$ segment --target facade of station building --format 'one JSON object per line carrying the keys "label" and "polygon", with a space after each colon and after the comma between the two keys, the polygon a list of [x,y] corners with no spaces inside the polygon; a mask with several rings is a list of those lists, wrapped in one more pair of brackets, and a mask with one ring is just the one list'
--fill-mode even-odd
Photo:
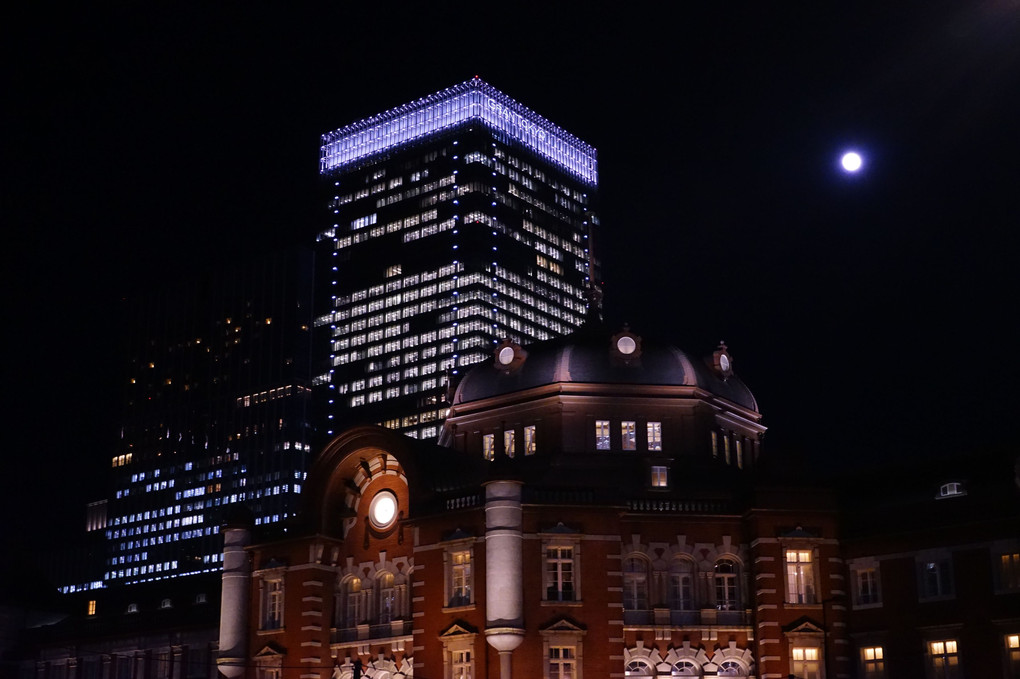
{"label": "facade of station building", "polygon": [[348,679],[352,677],[514,677],[805,676],[849,676],[853,662],[846,626],[845,581],[831,495],[763,483],[760,441],[765,429],[753,394],[733,372],[733,360],[724,344],[706,357],[690,356],[674,346],[646,342],[626,328],[613,332],[593,323],[568,336],[526,348],[505,340],[457,386],[438,446],[369,425],[343,431],[320,455],[305,487],[305,528],[284,540],[252,545],[242,524],[226,528],[219,668],[225,676],[258,679]]}

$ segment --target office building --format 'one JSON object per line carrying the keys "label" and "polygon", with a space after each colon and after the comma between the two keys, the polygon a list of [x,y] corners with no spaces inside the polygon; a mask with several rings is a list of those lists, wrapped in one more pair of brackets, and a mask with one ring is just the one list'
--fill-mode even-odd
{"label": "office building", "polygon": [[251,508],[259,525],[281,522],[294,512],[311,452],[309,423],[311,327],[311,252],[304,251],[266,257],[243,266],[232,267],[140,299],[130,316],[124,417],[118,447],[110,461],[112,482],[104,514],[91,513],[89,529],[105,531],[108,551],[103,580],[107,585],[140,582],[219,569],[222,539],[218,532],[223,508],[238,503]]}
{"label": "office building", "polygon": [[588,283],[592,273],[589,246],[597,181],[596,149],[476,78],[322,136],[320,170],[327,188],[328,223],[318,236],[316,346],[323,359],[315,376],[317,434],[323,444],[347,424],[371,421],[419,438],[434,439],[440,431],[449,380],[466,366],[482,361],[503,338],[527,343],[565,334],[580,326],[589,306]]}

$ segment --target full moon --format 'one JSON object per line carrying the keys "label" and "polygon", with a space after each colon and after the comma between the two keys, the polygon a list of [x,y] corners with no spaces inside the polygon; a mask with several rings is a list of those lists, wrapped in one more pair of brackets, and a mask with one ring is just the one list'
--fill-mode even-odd
{"label": "full moon", "polygon": [[844,170],[851,173],[857,172],[862,167],[863,161],[862,157],[856,152],[850,151],[845,153],[844,153],[841,159],[841,164]]}

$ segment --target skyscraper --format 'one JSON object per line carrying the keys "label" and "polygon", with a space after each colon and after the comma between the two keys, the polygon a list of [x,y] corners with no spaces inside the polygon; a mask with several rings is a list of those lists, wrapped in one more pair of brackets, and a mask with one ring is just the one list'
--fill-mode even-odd
{"label": "skyscraper", "polygon": [[529,343],[569,332],[581,325],[588,307],[588,281],[594,274],[588,246],[597,184],[596,149],[476,78],[322,136],[320,171],[328,188],[329,225],[318,234],[316,346],[323,357],[314,380],[318,432],[323,443],[346,423],[376,422],[418,438],[435,438],[444,415],[447,383],[460,369],[488,357],[502,340]]}
{"label": "skyscraper", "polygon": [[281,522],[295,510],[311,450],[309,417],[310,385],[312,258],[308,250],[271,256],[220,271],[154,295],[142,296],[131,316],[124,414],[119,447],[111,459],[112,482],[104,521],[90,520],[90,529],[105,530],[108,545],[105,583],[132,583],[218,569],[222,542],[218,533],[224,507],[240,502],[251,509],[259,525]]}

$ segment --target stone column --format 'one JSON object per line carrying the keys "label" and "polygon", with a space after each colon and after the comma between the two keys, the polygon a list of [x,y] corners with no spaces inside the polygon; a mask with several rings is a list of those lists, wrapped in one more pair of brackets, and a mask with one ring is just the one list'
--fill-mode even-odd
{"label": "stone column", "polygon": [[511,654],[524,640],[522,565],[523,540],[522,531],[521,484],[515,481],[492,481],[485,485],[486,547],[486,640],[500,655],[500,679],[511,679]]}
{"label": "stone column", "polygon": [[250,539],[250,531],[247,525],[225,524],[222,529],[224,544],[219,639],[219,650],[216,663],[221,674],[230,679],[243,676],[247,661],[248,615],[251,577],[249,561],[245,548]]}

